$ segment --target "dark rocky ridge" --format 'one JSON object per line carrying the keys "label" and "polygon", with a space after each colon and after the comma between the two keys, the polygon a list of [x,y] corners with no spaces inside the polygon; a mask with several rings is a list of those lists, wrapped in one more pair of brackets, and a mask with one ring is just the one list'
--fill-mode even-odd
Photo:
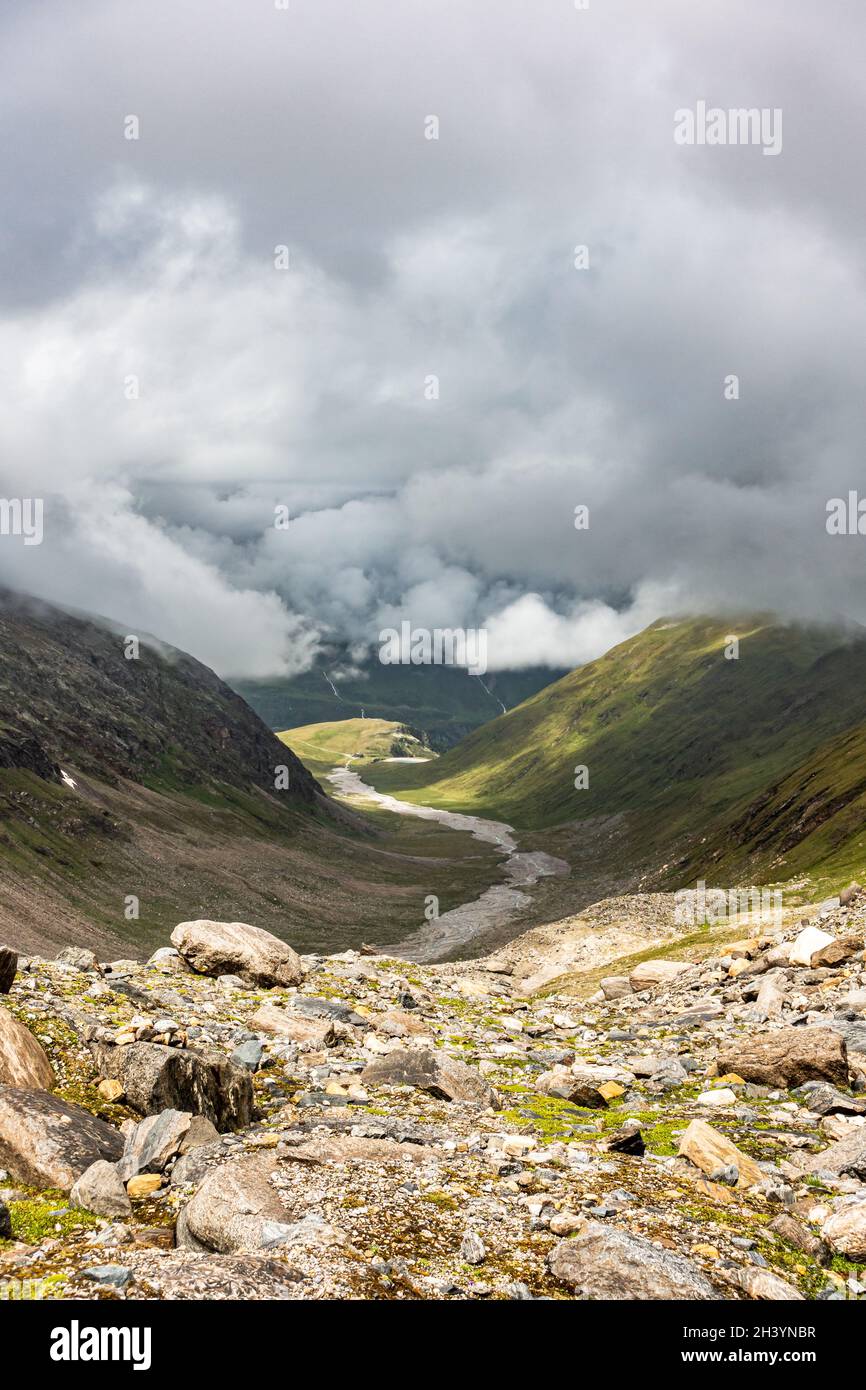
{"label": "dark rocky ridge", "polygon": [[273,795],[276,766],[289,767],[289,798],[311,804],[319,788],[313,777],[238,695],[201,662],[142,633],[138,659],[125,659],[123,642],[128,634],[116,625],[66,611],[6,590],[0,590],[0,767],[25,769],[51,781],[59,778],[58,764],[69,763],[81,772],[112,783],[119,777],[146,784],[181,789],[221,782],[240,789],[258,788]]}

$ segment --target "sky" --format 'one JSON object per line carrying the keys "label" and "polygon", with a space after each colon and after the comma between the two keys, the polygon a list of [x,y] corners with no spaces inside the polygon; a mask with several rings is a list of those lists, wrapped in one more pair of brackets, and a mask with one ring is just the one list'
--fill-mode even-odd
{"label": "sky", "polygon": [[[307,669],[325,641],[363,650],[389,625],[486,628],[490,669],[586,662],[663,615],[771,610],[799,618],[866,617],[866,536],[827,534],[827,501],[865,486],[864,10],[849,0],[653,0],[364,0],[75,0],[5,0],[0,17],[0,497],[44,498],[43,543],[0,535],[0,581],[158,635],[231,677],[275,677]],[[677,113],[699,107],[775,111],[781,145],[678,143]]]}

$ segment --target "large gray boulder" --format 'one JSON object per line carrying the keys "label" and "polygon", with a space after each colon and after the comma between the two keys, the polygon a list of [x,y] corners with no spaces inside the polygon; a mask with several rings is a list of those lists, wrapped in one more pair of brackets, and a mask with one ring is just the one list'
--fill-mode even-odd
{"label": "large gray boulder", "polygon": [[137,1041],[127,1045],[102,1044],[97,1046],[96,1055],[103,1079],[114,1079],[121,1083],[128,1104],[142,1115],[154,1115],[166,1110],[183,1111],[209,1119],[219,1131],[242,1128],[251,1122],[253,1110],[253,1087],[248,1070],[231,1062],[217,1050],[196,1051]]}
{"label": "large gray boulder", "polygon": [[821,1234],[834,1251],[858,1262],[866,1262],[866,1200],[858,1200],[835,1211],[823,1224]]}
{"label": "large gray boulder", "polygon": [[365,1068],[361,1075],[362,1084],[377,1085],[395,1085],[406,1084],[451,1101],[463,1102],[482,1108],[490,1107],[498,1109],[501,1104],[498,1095],[478,1071],[441,1051],[421,1049],[410,1051],[394,1051],[376,1059]]}
{"label": "large gray boulder", "polygon": [[28,1029],[10,1014],[6,1008],[0,1008],[0,1084],[30,1089],[51,1089],[54,1084],[53,1072],[47,1056],[37,1040]]}
{"label": "large gray boulder", "polygon": [[104,1160],[98,1160],[87,1168],[72,1187],[70,1198],[70,1206],[102,1216],[121,1219],[132,1215],[132,1205],[115,1165]]}
{"label": "large gray boulder", "polygon": [[0,1090],[0,1168],[7,1169],[17,1181],[39,1188],[55,1188],[68,1192],[83,1172],[99,1159],[114,1161],[120,1158],[124,1144],[119,1132],[80,1107],[69,1103],[46,1091],[2,1086]]}
{"label": "large gray boulder", "polygon": [[812,1080],[845,1086],[848,1081],[847,1049],[844,1036],[832,1028],[796,1026],[752,1037],[746,1036],[721,1051],[718,1058],[719,1074],[735,1073],[745,1080],[774,1087],[794,1088]]}
{"label": "large gray boulder", "polygon": [[196,973],[214,976],[234,973],[245,982],[259,987],[292,986],[302,982],[304,971],[299,957],[290,946],[267,931],[247,924],[198,920],[179,923],[171,935],[171,942]]}
{"label": "large gray boulder", "polygon": [[142,1172],[155,1173],[164,1172],[167,1165],[179,1152],[190,1129],[193,1117],[190,1113],[170,1109],[147,1117],[127,1133],[124,1154],[118,1164],[118,1172],[123,1183]]}
{"label": "large gray boulder", "polygon": [[552,1275],[589,1299],[626,1301],[669,1300],[715,1301],[722,1297],[691,1260],[667,1250],[658,1248],[646,1239],[590,1221],[576,1237],[561,1241],[547,1258]]}
{"label": "large gray boulder", "polygon": [[866,1125],[853,1125],[851,1134],[831,1145],[823,1151],[809,1156],[798,1164],[803,1171],[816,1174],[825,1172],[840,1177],[852,1177],[866,1182]]}
{"label": "large gray boulder", "polygon": [[177,1244],[182,1248],[230,1253],[241,1250],[251,1251],[268,1249],[280,1244],[288,1233],[289,1223],[277,1192],[270,1180],[278,1167],[273,1154],[265,1152],[228,1161],[209,1173],[183,1211],[177,1227]]}

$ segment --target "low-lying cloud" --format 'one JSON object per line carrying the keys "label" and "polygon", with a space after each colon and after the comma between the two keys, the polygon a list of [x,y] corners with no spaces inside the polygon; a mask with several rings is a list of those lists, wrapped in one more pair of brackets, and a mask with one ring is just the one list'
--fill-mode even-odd
{"label": "low-lying cloud", "polygon": [[[635,0],[577,11],[564,2],[414,5],[297,0],[290,11],[154,0],[146,12],[101,2],[53,15],[12,5],[1,23],[0,108],[7,131],[0,172],[16,206],[0,237],[0,418],[3,496],[44,497],[44,543],[0,536],[0,580],[156,634],[232,676],[288,675],[309,666],[324,641],[374,646],[383,627],[487,628],[489,668],[582,663],[666,613],[774,608],[789,616],[866,618],[863,537],[827,535],[826,500],[857,486],[866,421],[861,352],[866,327],[860,77],[848,58],[865,23],[854,7],[834,3],[816,54],[813,17],[780,4],[705,6],[674,0],[647,9]],[[674,114],[707,95],[714,105],[784,109],[785,147],[771,160],[752,147],[686,148],[674,142]],[[123,118],[140,115],[140,140],[124,141]],[[440,116],[439,141],[424,138],[429,113]],[[289,269],[274,266],[279,245],[289,247]]]}

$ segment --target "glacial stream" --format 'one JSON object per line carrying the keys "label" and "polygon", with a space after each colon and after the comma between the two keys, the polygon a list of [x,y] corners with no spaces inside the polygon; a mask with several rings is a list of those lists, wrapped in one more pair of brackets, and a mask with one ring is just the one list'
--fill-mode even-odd
{"label": "glacial stream", "polygon": [[531,901],[529,894],[521,890],[534,884],[542,877],[566,873],[570,867],[565,861],[540,851],[518,851],[514,829],[505,823],[402,801],[390,795],[382,793],[363,781],[358,773],[347,766],[334,769],[327,778],[341,794],[369,801],[397,814],[435,821],[450,828],[467,832],[480,841],[495,845],[502,855],[505,882],[488,888],[479,898],[464,903],[425,923],[403,941],[383,947],[389,955],[422,963],[447,959],[475,938],[507,922]]}

